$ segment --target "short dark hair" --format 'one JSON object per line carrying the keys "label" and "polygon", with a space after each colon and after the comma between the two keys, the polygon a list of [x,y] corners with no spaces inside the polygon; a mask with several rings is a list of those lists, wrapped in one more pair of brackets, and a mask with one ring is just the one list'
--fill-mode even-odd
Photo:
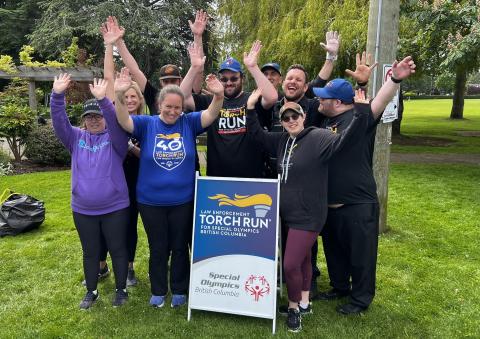
{"label": "short dark hair", "polygon": [[308,73],[304,67],[303,65],[299,64],[293,64],[288,68],[286,73],[293,69],[297,69],[303,71],[303,72],[305,76],[305,82],[308,82],[309,76],[308,78]]}

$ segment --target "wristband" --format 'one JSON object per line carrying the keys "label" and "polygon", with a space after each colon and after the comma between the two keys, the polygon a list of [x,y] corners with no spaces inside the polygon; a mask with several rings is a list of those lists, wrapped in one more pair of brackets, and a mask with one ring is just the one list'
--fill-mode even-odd
{"label": "wristband", "polygon": [[397,84],[401,83],[402,81],[402,79],[397,79],[392,76],[391,77],[390,79],[393,80],[391,81]]}
{"label": "wristband", "polygon": [[129,140],[128,145],[128,151],[131,151],[135,146],[131,140]]}
{"label": "wristband", "polygon": [[364,87],[368,85],[368,81],[364,82],[361,82],[363,83],[357,82],[357,84],[359,87]]}
{"label": "wristband", "polygon": [[330,54],[328,51],[326,55],[326,60],[336,61],[338,57],[337,55]]}

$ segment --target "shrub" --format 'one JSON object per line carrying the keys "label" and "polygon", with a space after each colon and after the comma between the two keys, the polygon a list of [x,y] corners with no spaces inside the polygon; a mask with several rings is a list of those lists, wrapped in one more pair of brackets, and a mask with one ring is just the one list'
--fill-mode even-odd
{"label": "shrub", "polygon": [[34,128],[30,133],[26,140],[26,151],[25,155],[33,162],[46,165],[68,165],[70,162],[70,155],[54,134],[54,130],[49,119],[47,124],[42,125],[34,124]]}
{"label": "shrub", "polygon": [[11,160],[8,154],[7,154],[0,149],[0,177],[6,175],[11,174],[13,169],[11,164],[10,161]]}

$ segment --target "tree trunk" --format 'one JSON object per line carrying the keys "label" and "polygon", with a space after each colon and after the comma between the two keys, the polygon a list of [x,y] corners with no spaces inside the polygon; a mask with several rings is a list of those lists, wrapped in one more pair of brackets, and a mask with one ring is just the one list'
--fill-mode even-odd
{"label": "tree trunk", "polygon": [[463,119],[464,102],[465,88],[466,90],[467,72],[461,68],[457,68],[456,72],[455,85],[452,108],[450,116],[451,119]]}

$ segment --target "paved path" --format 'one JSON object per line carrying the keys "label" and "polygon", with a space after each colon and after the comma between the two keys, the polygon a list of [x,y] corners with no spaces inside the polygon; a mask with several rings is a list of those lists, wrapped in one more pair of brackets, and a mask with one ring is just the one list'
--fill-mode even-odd
{"label": "paved path", "polygon": [[447,163],[471,164],[480,166],[480,154],[446,154],[424,153],[391,153],[391,161],[395,163],[434,163],[432,164]]}

